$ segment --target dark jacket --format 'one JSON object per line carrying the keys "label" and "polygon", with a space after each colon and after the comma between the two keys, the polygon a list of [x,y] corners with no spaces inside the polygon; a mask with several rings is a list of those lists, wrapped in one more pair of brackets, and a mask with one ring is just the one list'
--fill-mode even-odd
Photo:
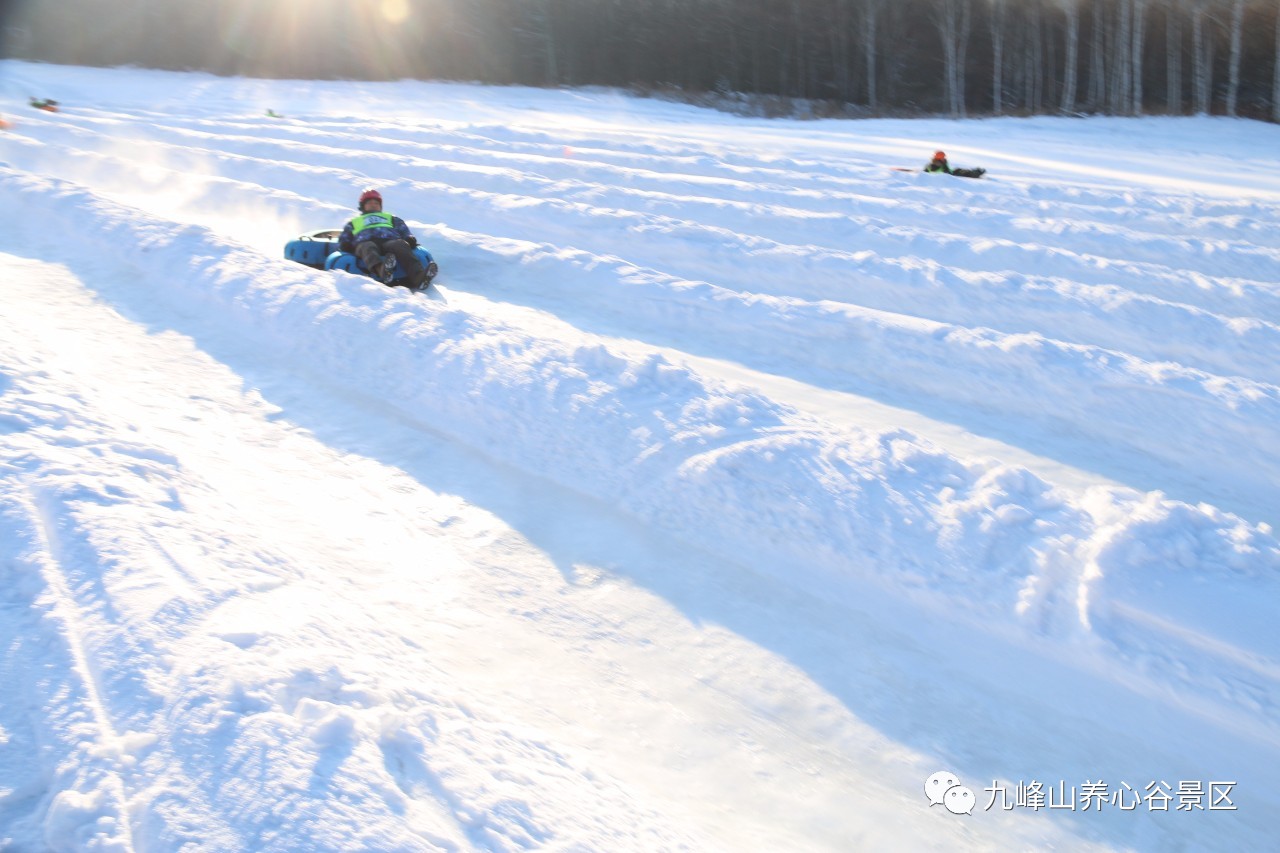
{"label": "dark jacket", "polygon": [[960,177],[971,178],[981,178],[986,172],[985,168],[960,168],[952,169],[949,165],[946,159],[932,161],[922,170],[927,173],[943,173]]}
{"label": "dark jacket", "polygon": [[338,247],[342,252],[354,253],[357,244],[372,240],[403,239],[411,245],[416,245],[416,240],[403,220],[385,212],[363,213],[346,223],[338,241]]}

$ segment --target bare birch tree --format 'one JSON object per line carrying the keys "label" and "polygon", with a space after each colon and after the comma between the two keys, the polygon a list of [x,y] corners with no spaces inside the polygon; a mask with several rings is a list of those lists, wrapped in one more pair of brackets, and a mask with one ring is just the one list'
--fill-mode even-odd
{"label": "bare birch tree", "polygon": [[1060,111],[1067,114],[1074,112],[1077,93],[1077,71],[1079,48],[1079,9],[1078,0],[1059,0],[1065,16],[1066,29],[1065,34],[1065,50],[1062,92]]}
{"label": "bare birch tree", "polygon": [[1091,20],[1088,98],[1091,108],[1096,110],[1104,108],[1106,95],[1106,53],[1104,9],[1102,3],[1095,0],[1092,5]]}
{"label": "bare birch tree", "polygon": [[1228,116],[1235,117],[1237,113],[1237,106],[1240,83],[1240,70],[1243,22],[1245,4],[1244,0],[1232,0],[1230,27],[1228,78],[1228,86],[1226,96],[1226,111]]}
{"label": "bare birch tree", "polygon": [[1168,0],[1165,10],[1166,14],[1165,44],[1166,84],[1166,109],[1170,115],[1182,114],[1182,33],[1181,20],[1185,9],[1181,0]]}
{"label": "bare birch tree", "polygon": [[1004,96],[1004,49],[1008,7],[1007,0],[990,0],[990,8],[988,14],[988,21],[992,50],[992,89],[993,113],[1000,116],[1003,112]]}
{"label": "bare birch tree", "polygon": [[1212,21],[1210,14],[1211,0],[1192,0],[1191,6],[1192,40],[1192,112],[1201,115],[1208,114],[1211,107],[1213,54]]}
{"label": "bare birch tree", "polygon": [[1129,113],[1136,116],[1142,114],[1144,97],[1143,84],[1143,64],[1146,28],[1146,10],[1147,0],[1129,0],[1131,7],[1131,53],[1129,67],[1131,76],[1130,89],[1131,101]]}
{"label": "bare birch tree", "polygon": [[1111,64],[1112,72],[1108,81],[1108,112],[1112,114],[1122,114],[1128,112],[1131,102],[1132,69],[1131,64],[1132,14],[1133,8],[1131,0],[1119,0],[1116,4],[1116,26],[1108,32],[1108,41],[1112,60]]}
{"label": "bare birch tree", "polygon": [[861,15],[862,46],[866,81],[867,107],[873,115],[879,111],[877,65],[878,56],[877,49],[877,28],[882,0],[862,0],[860,11]]}
{"label": "bare birch tree", "polygon": [[1044,14],[1040,2],[1031,2],[1026,5],[1025,10],[1026,24],[1024,28],[1023,51],[1024,102],[1027,109],[1034,113],[1040,113],[1044,106]]}
{"label": "bare birch tree", "polygon": [[947,110],[952,117],[965,116],[964,92],[965,88],[965,58],[971,23],[971,8],[969,0],[937,0],[932,14],[941,40],[944,64],[944,90]]}

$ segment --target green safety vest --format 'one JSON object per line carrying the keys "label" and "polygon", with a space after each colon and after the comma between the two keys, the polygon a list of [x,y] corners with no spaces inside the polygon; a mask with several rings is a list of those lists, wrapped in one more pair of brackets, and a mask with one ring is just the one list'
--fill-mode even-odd
{"label": "green safety vest", "polygon": [[393,216],[385,212],[373,212],[356,217],[352,220],[353,228],[353,235],[357,235],[364,230],[371,228],[393,228]]}

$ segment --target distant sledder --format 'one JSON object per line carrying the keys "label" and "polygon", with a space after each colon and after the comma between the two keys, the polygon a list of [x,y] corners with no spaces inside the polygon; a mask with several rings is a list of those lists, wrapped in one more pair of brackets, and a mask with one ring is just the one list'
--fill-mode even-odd
{"label": "distant sledder", "polygon": [[936,150],[930,163],[923,168],[924,173],[943,173],[959,177],[974,178],[981,178],[987,171],[983,168],[962,168],[954,169],[949,166],[945,152]]}
{"label": "distant sledder", "polygon": [[286,244],[285,258],[317,268],[328,270],[338,269],[374,278],[389,286],[403,286],[414,292],[425,290],[437,275],[438,268],[430,252],[421,247],[402,219],[382,211],[382,197],[376,190],[370,189],[361,194],[358,205],[361,214],[348,222],[343,229],[320,230],[304,234]]}

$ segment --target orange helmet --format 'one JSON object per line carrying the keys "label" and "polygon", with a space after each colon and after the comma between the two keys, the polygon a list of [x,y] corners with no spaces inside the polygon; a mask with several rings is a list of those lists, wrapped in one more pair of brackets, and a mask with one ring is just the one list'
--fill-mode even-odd
{"label": "orange helmet", "polygon": [[358,203],[358,210],[363,211],[365,204],[368,200],[378,200],[381,204],[382,198],[379,192],[375,189],[367,189],[360,195]]}
{"label": "orange helmet", "polygon": [[945,152],[941,151],[935,151],[933,158],[935,160],[945,160],[946,158]]}

